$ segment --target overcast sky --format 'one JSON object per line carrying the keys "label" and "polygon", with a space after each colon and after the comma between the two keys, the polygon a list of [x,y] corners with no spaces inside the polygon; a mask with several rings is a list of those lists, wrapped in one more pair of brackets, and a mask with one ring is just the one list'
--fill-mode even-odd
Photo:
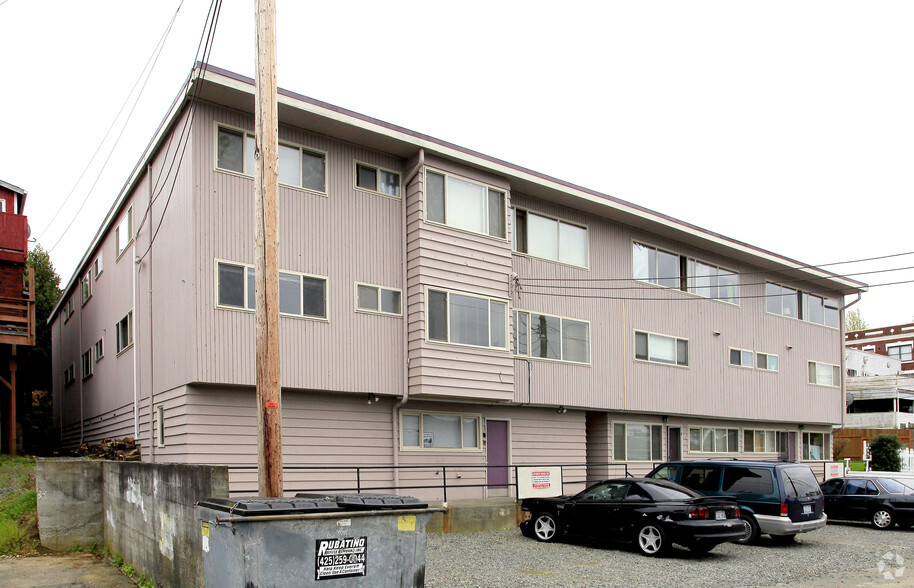
{"label": "overcast sky", "polygon": [[[306,2],[278,0],[278,80],[281,87],[426,134],[623,199],[805,263],[826,264],[914,251],[914,2],[771,1],[503,2]],[[2,140],[0,144],[0,179],[25,189],[31,234],[48,250],[59,274],[66,283],[192,66],[210,1],[185,0],[138,103],[127,98],[179,6],[179,0],[133,1],[0,0]],[[254,75],[254,0],[234,0],[223,6],[209,63],[248,76]],[[914,284],[874,287],[857,306],[871,327],[914,321]],[[914,254],[849,266],[828,266],[839,274],[914,266]],[[870,285],[914,280],[914,269],[854,276]],[[126,108],[105,143],[101,143],[124,104]]]}

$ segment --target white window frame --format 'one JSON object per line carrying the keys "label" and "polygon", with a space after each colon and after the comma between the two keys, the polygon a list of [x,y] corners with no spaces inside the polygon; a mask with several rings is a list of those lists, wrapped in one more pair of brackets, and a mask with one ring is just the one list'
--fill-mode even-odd
{"label": "white window frame", "polygon": [[[671,290],[688,291],[683,286],[683,275],[682,268],[684,256],[676,252],[668,250],[636,240],[631,241],[632,279],[639,282],[652,285]],[[639,277],[635,275],[636,264],[635,263],[635,245],[648,249],[677,257],[677,268],[679,275],[674,278],[673,276],[660,276],[659,274],[652,279],[650,274],[652,270],[657,270],[657,268],[648,268],[648,273],[647,277]],[[676,287],[661,283],[662,280],[672,280],[676,279]]]}
{"label": "white window frame", "polygon": [[2,198],[0,198],[0,213],[6,213],[7,209],[6,200]]}
{"label": "white window frame", "polygon": [[71,296],[63,306],[64,323],[68,322],[74,313],[74,308],[73,297]]}
{"label": "white window frame", "polygon": [[85,306],[87,302],[91,299],[92,295],[92,281],[91,272],[87,272],[80,282],[81,286],[81,306]]}
{"label": "white window frame", "polygon": [[[643,330],[634,329],[634,342],[633,349],[635,354],[634,361],[649,363],[656,365],[663,365],[681,368],[689,368],[691,364],[691,353],[689,339],[666,334],[657,333]],[[650,341],[651,337],[657,337],[670,339],[674,340],[674,344],[676,349],[676,360],[672,363],[651,359],[650,346]],[[647,358],[641,358],[637,357],[637,340],[638,334],[643,334],[647,335],[648,341],[648,347]],[[685,364],[679,363],[679,341],[684,341],[686,345],[686,351],[687,359]]]}
{"label": "white window frame", "polygon": [[[234,261],[216,258],[214,262],[214,304],[217,309],[253,313],[256,309],[248,306],[250,295],[248,283],[248,270],[254,270],[254,265]],[[244,303],[243,307],[224,304],[220,304],[219,297],[220,290],[219,271],[220,264],[237,267],[244,268],[243,279],[243,293]],[[324,316],[280,312],[280,316],[299,319],[329,322],[330,310],[330,286],[328,277],[315,274],[310,274],[291,270],[279,269],[277,273],[295,275],[301,278],[311,278],[323,281],[324,285]],[[304,311],[302,303],[302,312]]]}
{"label": "white window frame", "polygon": [[[704,298],[736,306],[740,305],[740,289],[739,272],[730,269],[720,265],[708,262],[704,260],[692,257],[686,257],[686,269],[685,278],[687,286],[686,292]],[[735,292],[735,296],[726,298],[718,296],[706,296],[700,292],[694,291],[705,288],[694,284],[700,277],[691,273],[693,264],[701,264],[715,269],[718,273],[712,277],[719,278],[721,271],[734,275],[736,277]],[[717,285],[719,295],[721,286]],[[702,276],[703,278],[712,276]]]}
{"label": "white window frame", "polygon": [[98,256],[94,259],[93,268],[94,279],[97,280],[103,271],[103,253],[99,252]]}
{"label": "white window frame", "polygon": [[[767,314],[774,315],[818,325],[828,328],[837,330],[841,328],[840,303],[835,299],[809,292],[793,286],[788,286],[777,282],[769,281],[765,283],[765,309]],[[783,313],[783,304],[781,304],[781,312],[772,312],[769,308],[769,299],[775,296],[783,299],[786,295],[772,295],[768,293],[768,286],[775,286],[796,292],[795,302],[797,310],[797,316],[793,316]],[[809,320],[810,311],[808,302],[810,297],[820,298],[823,302],[823,322]],[[827,310],[829,307],[828,303],[832,304],[832,308],[838,313],[837,318],[837,325],[831,325],[827,324]]]}
{"label": "white window frame", "polygon": [[[592,337],[590,321],[574,318],[522,309],[512,309],[512,353],[516,356],[545,361],[568,363],[579,365],[592,365]],[[560,320],[561,345],[560,358],[549,358],[530,354],[531,339],[529,329],[532,322],[532,315],[544,316]],[[587,324],[587,361],[583,362],[576,361],[565,358],[566,341],[564,333],[565,320]],[[528,315],[527,352],[523,354],[518,352],[518,315],[522,313]]]}
{"label": "white window frame", "polygon": [[[356,312],[371,314],[377,314],[387,316],[402,316],[404,301],[401,289],[391,288],[374,284],[360,282],[356,282],[354,286],[355,308]],[[365,308],[360,306],[359,288],[368,288],[375,289],[377,293],[378,309]],[[382,310],[381,299],[382,291],[392,292],[399,295],[399,312],[389,312]]]}
{"label": "white window frame", "polygon": [[63,378],[64,376],[64,387],[69,386],[75,382],[75,364],[71,363],[64,371]]}
{"label": "white window frame", "polygon": [[[766,353],[762,352],[756,352],[756,368],[762,371],[775,372],[779,372],[779,356],[775,354]],[[760,366],[759,363],[762,357],[765,357],[765,367]],[[771,363],[770,358],[775,358],[775,368],[770,367]]]}
{"label": "white window frame", "polygon": [[[467,233],[504,241],[507,241],[508,209],[508,194],[507,190],[492,185],[438,169],[426,168],[425,172],[424,197],[424,219],[428,223]],[[450,224],[447,220],[447,182],[449,177],[485,188],[487,199],[490,191],[500,193],[502,198],[502,225],[505,235],[492,235],[487,232],[479,232]],[[444,201],[445,217],[444,221],[433,220],[429,218],[428,174],[436,174],[444,177]],[[489,226],[488,205],[486,207],[484,225]]]}
{"label": "white window frame", "polygon": [[[829,461],[831,454],[831,434],[822,432],[803,432],[802,437],[803,451],[803,460],[810,461]],[[810,442],[813,435],[818,436],[822,436],[822,446],[821,444],[822,454],[820,457],[812,457],[809,448],[819,446]]]}
{"label": "white window frame", "polygon": [[100,338],[95,342],[94,347],[95,361],[97,362],[104,357],[104,342],[103,338]]}
{"label": "white window frame", "polygon": [[[746,428],[742,430],[743,436],[743,453],[765,453],[769,454],[776,453],[786,453],[788,440],[786,431],[781,430],[750,428]],[[773,438],[774,449],[770,451],[764,448],[760,449],[756,449],[755,435],[761,433],[767,437],[769,433]],[[746,435],[751,435],[753,440],[751,450],[746,442]]]}
{"label": "white window frame", "polygon": [[[754,369],[756,360],[754,351],[740,348],[730,347],[729,350],[728,356],[729,366],[734,367],[748,369]],[[740,363],[737,364],[733,363],[732,353],[736,351],[740,353]],[[749,355],[749,365],[744,364],[745,356],[747,352]]]}
{"label": "white window frame", "polygon": [[[123,256],[124,252],[128,250],[134,241],[133,212],[133,207],[130,205],[115,230],[116,263]],[[128,235],[121,248],[121,233],[126,231]]]}
{"label": "white window frame", "polygon": [[[508,351],[510,333],[508,331],[510,312],[509,300],[490,297],[437,287],[427,286],[425,290],[426,317],[425,326],[426,342],[460,346],[478,349],[490,349],[502,351]],[[452,321],[450,319],[450,310],[451,306],[450,299],[451,295],[456,295],[489,301],[489,345],[484,346],[465,343],[453,342],[451,334]],[[447,294],[446,316],[447,320],[447,340],[431,339],[430,334],[430,313],[429,294],[433,291]],[[505,346],[491,346],[491,302],[505,304],[504,336]]]}
{"label": "white window frame", "polygon": [[875,353],[876,351],[876,346],[874,345],[863,345],[861,349],[862,351],[867,352]]}
{"label": "white window frame", "polygon": [[[841,388],[841,381],[840,366],[833,364],[829,364],[825,362],[808,361],[807,379],[809,384],[837,388]],[[818,382],[818,365],[830,366],[832,369],[834,383],[830,384]],[[814,365],[816,376],[814,382],[812,379],[812,371]]]}
{"label": "white window frame", "polygon": [[[589,269],[589,240],[590,234],[588,225],[568,221],[554,216],[545,214],[521,207],[512,207],[511,213],[512,221],[512,251],[517,254],[550,261],[578,268]],[[529,228],[529,217],[534,216],[557,222],[556,236],[557,240],[556,247],[557,254],[555,258],[537,255],[529,252],[529,245],[530,241],[529,232],[525,237],[527,250],[523,251],[518,248],[518,237],[519,233],[517,217],[517,212],[523,212],[527,219],[525,226]],[[561,259],[562,257],[561,224],[584,230],[586,243],[584,265]]]}
{"label": "white window frame", "polygon": [[[213,160],[214,170],[247,178],[253,178],[255,171],[246,169],[248,161],[245,151],[248,138],[254,139],[254,134],[244,129],[217,122],[214,126],[214,141]],[[231,134],[242,134],[242,171],[219,167],[219,152],[218,148],[219,132],[223,129]],[[301,157],[299,157],[299,184],[290,184],[283,182],[278,182],[281,186],[325,196],[329,195],[328,180],[328,151],[314,148],[287,141],[279,141],[277,145],[293,148],[313,154],[322,156],[324,164],[323,190],[300,185],[301,181]]]}
{"label": "white window frame", "polygon": [[[479,453],[484,451],[482,439],[482,415],[477,413],[460,413],[437,411],[424,411],[402,410],[400,414],[400,451],[407,451]],[[461,447],[425,447],[424,415],[458,417],[460,425],[460,433]],[[418,417],[419,428],[418,433],[418,445],[405,445],[404,422],[404,416],[414,416]],[[474,419],[476,423],[476,447],[463,447],[464,433],[464,419]]]}
{"label": "white window frame", "polygon": [[[900,342],[886,343],[885,347],[887,356],[905,363],[914,360],[914,341],[898,341]],[[902,357],[902,351],[905,347],[908,349],[908,355],[907,359]],[[895,350],[899,351],[897,356],[892,355],[891,350]]]}
{"label": "white window frame", "polygon": [[[401,173],[384,167],[357,160],[353,160],[353,187],[357,190],[394,199],[401,199],[403,191],[403,181]],[[359,167],[371,169],[375,171],[375,180],[376,186],[380,185],[379,176],[381,171],[397,176],[397,194],[391,194],[375,189],[364,187],[359,185]]]}
{"label": "white window frame", "polygon": [[[115,326],[117,346],[117,355],[119,356],[131,348],[134,342],[132,309],[122,319],[117,322]],[[121,338],[121,324],[125,322],[126,320],[126,332],[127,340],[125,343]]]}
{"label": "white window frame", "polygon": [[[613,443],[613,461],[634,462],[641,463],[659,461],[663,461],[664,441],[663,425],[649,422],[613,421],[612,425]],[[627,433],[629,425],[644,426],[650,427],[649,440],[649,451],[651,455],[648,459],[628,459],[628,450]],[[624,436],[626,440],[625,446],[624,455],[620,457],[617,452],[616,431],[616,426],[624,426]],[[654,431],[655,426],[659,430],[660,436],[659,443],[659,447],[655,448],[653,443]]]}
{"label": "white window frame", "polygon": [[81,358],[82,364],[82,379],[85,380],[93,375],[93,353],[91,347],[83,353]]}
{"label": "white window frame", "polygon": [[[689,440],[689,453],[704,453],[708,454],[727,453],[739,453],[739,429],[732,427],[714,427],[692,426],[688,428]],[[724,431],[724,435],[727,440],[727,448],[723,450],[717,448],[718,431]],[[706,431],[711,431],[711,438],[714,448],[705,448],[705,437]],[[699,449],[693,449],[692,442],[692,431],[698,431]],[[731,448],[730,445],[730,432],[735,433],[736,441],[736,446]]]}

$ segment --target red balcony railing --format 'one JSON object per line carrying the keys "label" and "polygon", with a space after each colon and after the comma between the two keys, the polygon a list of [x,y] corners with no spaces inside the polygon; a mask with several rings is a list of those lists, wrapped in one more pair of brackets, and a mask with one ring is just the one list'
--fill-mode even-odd
{"label": "red balcony railing", "polygon": [[14,297],[4,296],[0,297],[0,344],[11,344],[32,346],[35,342],[35,299],[34,268],[27,268],[27,278],[26,291],[21,297]]}
{"label": "red balcony railing", "polygon": [[25,263],[28,249],[28,224],[26,216],[6,213],[0,213],[0,260],[21,263]]}

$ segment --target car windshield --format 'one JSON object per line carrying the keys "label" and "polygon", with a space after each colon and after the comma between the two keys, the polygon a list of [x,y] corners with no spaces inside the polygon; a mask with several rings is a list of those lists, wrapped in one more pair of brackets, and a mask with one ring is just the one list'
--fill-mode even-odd
{"label": "car windshield", "polygon": [[816,496],[822,495],[821,490],[817,481],[811,470],[805,466],[801,467],[795,467],[783,468],[780,473],[782,482],[785,489],[786,496],[790,498]]}
{"label": "car windshield", "polygon": [[914,480],[908,479],[898,479],[884,478],[879,480],[880,483],[888,492],[896,494],[914,494]]}
{"label": "car windshield", "polygon": [[658,479],[663,479],[673,481],[675,481],[678,473],[679,467],[670,465],[668,466],[664,466],[660,468],[652,474],[651,473],[651,478]]}

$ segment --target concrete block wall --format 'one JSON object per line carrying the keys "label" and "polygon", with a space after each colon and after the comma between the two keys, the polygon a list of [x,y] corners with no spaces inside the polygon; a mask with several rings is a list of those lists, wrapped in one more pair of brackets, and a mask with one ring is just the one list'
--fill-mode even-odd
{"label": "concrete block wall", "polygon": [[195,518],[194,503],[210,496],[228,496],[228,471],[226,466],[153,464],[134,462],[105,462],[69,459],[38,460],[36,471],[38,494],[39,529],[43,545],[56,551],[102,544],[121,556],[139,572],[153,578],[159,586],[187,587],[203,585],[203,570],[200,543],[200,522]]}

